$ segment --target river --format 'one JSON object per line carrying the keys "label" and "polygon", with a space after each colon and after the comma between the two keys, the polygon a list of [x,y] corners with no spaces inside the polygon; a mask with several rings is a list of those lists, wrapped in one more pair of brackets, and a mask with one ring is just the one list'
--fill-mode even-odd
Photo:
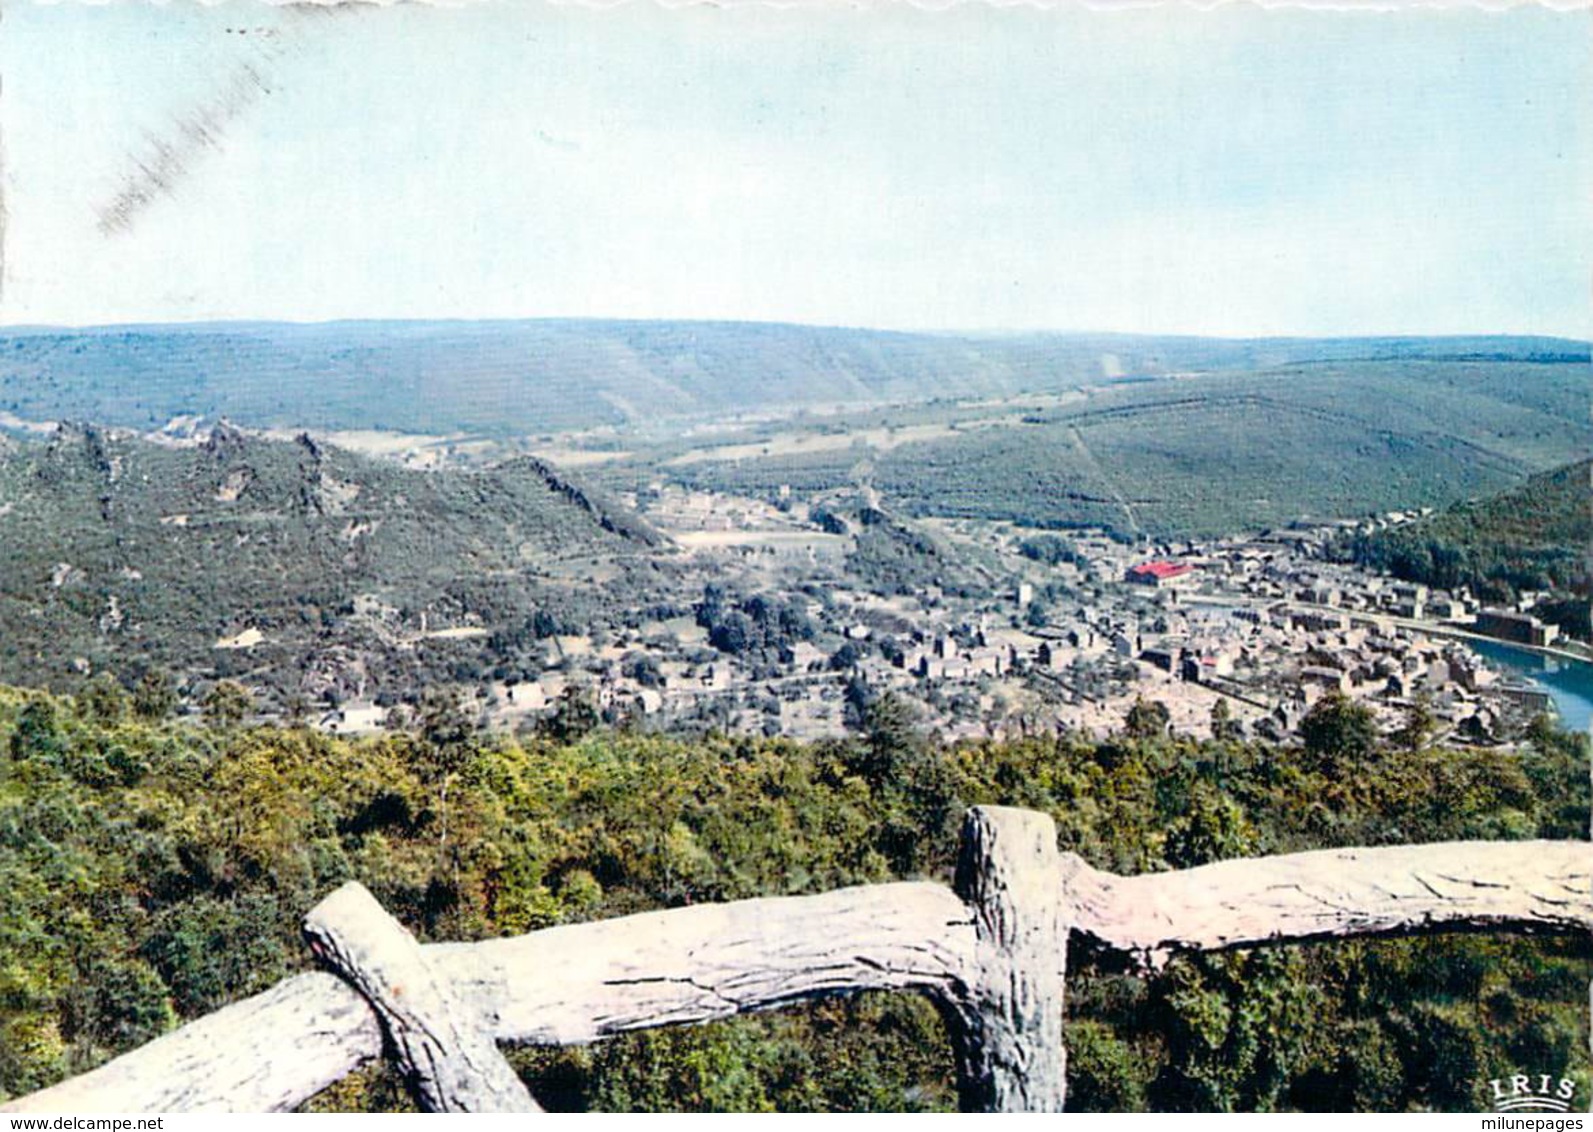
{"label": "river", "polygon": [[1466,640],[1466,645],[1499,668],[1528,678],[1552,697],[1558,709],[1562,725],[1571,730],[1587,731],[1593,722],[1593,664],[1544,656],[1527,650],[1496,642],[1481,642],[1474,640]]}

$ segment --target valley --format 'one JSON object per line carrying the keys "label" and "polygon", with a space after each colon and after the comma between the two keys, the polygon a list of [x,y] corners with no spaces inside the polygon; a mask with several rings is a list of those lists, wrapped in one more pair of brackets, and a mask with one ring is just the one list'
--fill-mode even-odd
{"label": "valley", "polygon": [[5,9],[0,119],[0,1117],[77,1128],[91,1112],[180,1132],[212,1113],[900,1112],[1488,1113],[1483,1126],[1571,1126],[1593,1097],[1593,734],[1593,345],[1589,340],[1593,162],[1585,19],[1554,5],[1072,4],[24,3]]}
{"label": "valley", "polygon": [[[173,371],[98,399],[91,384],[40,382],[0,420],[0,874],[16,895],[0,940],[18,959],[0,973],[0,1099],[65,1077],[297,970],[300,915],[330,885],[358,877],[424,939],[484,938],[662,907],[950,873],[956,814],[977,801],[1047,810],[1070,852],[1125,875],[1306,848],[1464,838],[1576,836],[1586,826],[1586,739],[1567,730],[1589,650],[1585,382],[1576,347],[1530,340],[1356,344],[1141,342],[981,342],[978,381],[904,384],[897,370],[969,343],[796,334],[851,376],[729,394],[676,358],[669,388],[622,366],[592,374],[584,389],[517,378],[420,415],[397,384],[307,382],[290,417]],[[1575,1038],[1589,964],[1583,940],[1443,937],[1199,956],[1142,979],[1083,955],[1070,963],[1070,1107],[1468,1107],[1480,1085],[1425,1074],[1437,1047],[1496,1061],[1524,1041],[1559,1049],[1578,1088],[1588,1075]],[[947,1034],[920,1000],[873,995],[576,1049],[516,1052],[513,1067],[549,1107],[949,1107]],[[1229,1011],[1264,999],[1266,1033],[1241,1031],[1218,1047],[1188,1037],[1207,1001]],[[401,1084],[365,1073],[310,1101],[315,1109],[405,1107]],[[231,330],[191,331],[214,364],[262,373],[267,351],[238,361]],[[417,333],[416,366],[442,331],[362,330],[376,356]],[[1363,1018],[1360,962],[1398,1009]],[[705,1055],[735,1070],[697,1087],[688,1068]],[[631,330],[657,368],[668,330]],[[1368,1083],[1356,1066],[1383,1049],[1388,1080]],[[785,330],[705,330],[721,346]],[[110,349],[90,334],[52,357]],[[53,395],[77,417],[33,417]]]}
{"label": "valley", "polygon": [[[347,416],[312,431],[184,416],[153,430],[15,422],[0,465],[0,534],[7,535],[0,680],[71,690],[100,675],[131,685],[154,672],[196,713],[221,681],[245,688],[256,717],[356,732],[408,726],[429,690],[446,687],[485,729],[538,729],[565,712],[667,732],[721,730],[812,738],[847,734],[870,699],[888,688],[909,697],[924,724],[949,738],[1120,728],[1147,697],[1183,732],[1226,733],[1284,740],[1328,685],[1366,699],[1390,734],[1417,698],[1442,701],[1441,721],[1483,742],[1505,741],[1540,700],[1422,674],[1451,671],[1438,620],[1430,639],[1379,575],[1398,562],[1363,549],[1408,541],[1414,518],[1509,487],[1587,444],[1574,345],[1490,339],[1491,355],[1443,341],[1359,344],[1365,363],[1345,344],[1252,343],[1138,342],[1099,363],[1113,379],[1048,393],[1049,376],[1007,375],[1007,390],[870,405],[814,401],[806,383],[754,412],[527,433],[374,430]],[[1454,628],[1491,603],[1564,618],[1569,573],[1554,594],[1505,592],[1469,577],[1413,577]],[[1198,573],[1169,593],[1133,585],[1129,569],[1150,560],[1189,563]],[[785,340],[790,328],[711,326],[709,341]],[[1126,369],[1175,362],[1215,368],[1158,377]],[[1051,357],[1076,360],[1100,341],[1063,339]],[[1325,611],[1312,595],[1358,593],[1355,604]],[[667,327],[627,332],[685,349]],[[1201,663],[1245,675],[1203,681]],[[390,332],[430,342],[430,327]]]}

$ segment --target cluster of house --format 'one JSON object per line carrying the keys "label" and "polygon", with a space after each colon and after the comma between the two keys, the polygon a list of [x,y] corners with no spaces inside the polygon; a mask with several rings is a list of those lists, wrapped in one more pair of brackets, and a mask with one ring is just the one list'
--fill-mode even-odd
{"label": "cluster of house", "polygon": [[[1121,623],[1110,626],[1112,648],[1186,681],[1200,683],[1268,712],[1255,726],[1262,737],[1284,738],[1318,699],[1330,690],[1364,699],[1390,717],[1420,696],[1428,702],[1439,725],[1451,724],[1461,737],[1485,742],[1499,736],[1501,719],[1513,709],[1531,713],[1549,708],[1547,693],[1502,680],[1465,647],[1428,637],[1414,621],[1443,623],[1502,640],[1543,647],[1556,640],[1556,628],[1523,611],[1481,608],[1469,597],[1376,577],[1301,556],[1302,548],[1264,539],[1227,542],[1211,549],[1190,548],[1184,556],[1137,562],[1125,567],[1122,576],[1130,584],[1166,591],[1162,632],[1146,636]],[[1075,632],[1069,642],[1089,643]]]}
{"label": "cluster of house", "polygon": [[1124,581],[1153,589],[1228,593],[1260,601],[1276,600],[1464,628],[1483,636],[1534,647],[1548,647],[1559,639],[1559,626],[1545,623],[1529,611],[1541,594],[1522,594],[1516,609],[1484,607],[1468,591],[1450,592],[1364,573],[1354,568],[1323,561],[1308,554],[1320,541],[1321,530],[1315,529],[1220,543],[1213,547],[1189,546],[1177,557],[1136,562],[1123,571]]}
{"label": "cluster of house", "polygon": [[[1145,550],[1083,531],[1069,536],[1080,555],[1048,568],[1025,561],[1005,598],[955,598],[935,588],[891,597],[838,587],[807,607],[819,635],[784,647],[776,657],[741,658],[713,652],[691,618],[650,626],[619,641],[588,651],[578,638],[556,638],[561,671],[486,692],[502,724],[552,711],[573,677],[606,713],[670,717],[708,702],[737,709],[779,698],[791,710],[821,716],[839,699],[842,675],[860,675],[872,685],[900,687],[932,703],[938,691],[960,686],[986,696],[996,682],[1041,678],[1075,706],[1087,701],[1104,711],[1149,684],[1193,708],[1224,696],[1233,700],[1234,720],[1262,738],[1286,738],[1320,697],[1333,690],[1366,702],[1392,723],[1418,695],[1427,701],[1439,723],[1480,742],[1500,734],[1502,716],[1514,707],[1542,709],[1542,694],[1501,681],[1463,647],[1430,638],[1422,628],[1438,622],[1522,644],[1547,646],[1556,634],[1526,610],[1483,609],[1469,597],[1368,575],[1320,557],[1332,527]],[[665,489],[652,500],[654,512],[668,513],[688,550],[818,560],[792,513],[766,504],[746,503],[747,512],[727,515],[708,494]],[[1039,586],[1047,586],[1045,617],[1025,617]],[[1064,580],[1079,599],[1060,602],[1052,580]],[[485,631],[472,627],[425,632],[419,636]],[[359,609],[379,621],[387,609]],[[642,672],[634,664],[638,652],[649,658]]]}

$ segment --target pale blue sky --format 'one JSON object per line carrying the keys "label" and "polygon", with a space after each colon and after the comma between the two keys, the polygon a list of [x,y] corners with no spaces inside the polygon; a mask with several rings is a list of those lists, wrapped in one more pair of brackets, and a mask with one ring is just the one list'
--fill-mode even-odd
{"label": "pale blue sky", "polygon": [[[640,3],[599,11],[527,3],[381,8],[307,19],[237,0],[224,6],[8,6],[0,48],[9,221],[3,320],[13,324],[247,318],[619,316],[757,319],[910,328],[1051,328],[1232,334],[1530,332],[1588,336],[1593,247],[1593,45],[1588,12],[1325,12],[1171,8],[1112,11],[963,8],[663,9]],[[101,218],[165,149],[182,169],[119,229],[104,231]],[[214,145],[180,130],[207,106]]]}

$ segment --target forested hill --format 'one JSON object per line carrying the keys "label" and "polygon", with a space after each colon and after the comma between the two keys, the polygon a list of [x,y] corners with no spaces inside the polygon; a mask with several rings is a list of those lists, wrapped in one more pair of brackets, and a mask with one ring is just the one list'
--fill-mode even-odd
{"label": "forested hill", "polygon": [[[518,460],[483,472],[420,473],[318,444],[263,440],[221,425],[199,446],[169,447],[91,427],[64,427],[47,442],[6,442],[0,455],[0,678],[34,685],[76,683],[85,669],[111,667],[130,679],[148,665],[250,676],[251,682],[284,687],[321,674],[330,685],[366,679],[366,659],[384,655],[391,664],[370,665],[370,681],[403,681],[428,655],[415,644],[445,631],[525,621],[553,594],[560,611],[616,599],[629,568],[655,559],[660,539],[643,521],[531,459]],[[607,577],[615,584],[592,587],[593,576]]]}
{"label": "forested hill", "polygon": [[1308,363],[1387,361],[1587,362],[1589,344],[1560,339],[1503,337],[1232,340],[1092,334],[925,334],[751,323],[540,320],[491,322],[356,322],[307,325],[251,323],[63,329],[14,329],[0,334],[0,410],[28,420],[89,419],[140,429],[159,428],[177,416],[230,417],[248,424],[329,429],[379,428],[413,432],[531,433],[798,406],[1007,396],[1191,372],[1240,371]]}
{"label": "forested hill", "polygon": [[1561,601],[1572,605],[1569,628],[1581,628],[1578,634],[1586,639],[1590,549],[1593,545],[1593,460],[1584,460],[1533,476],[1518,487],[1489,498],[1462,503],[1420,521],[1357,537],[1352,551],[1359,562],[1413,581],[1448,589],[1467,585],[1485,601],[1509,602],[1522,590],[1554,590]]}
{"label": "forested hill", "polygon": [[[869,704],[861,737],[802,746],[784,739],[714,736],[700,742],[605,731],[521,741],[476,737],[450,723],[355,743],[307,731],[174,722],[104,683],[70,701],[0,689],[0,1101],[48,1085],[273,984],[312,961],[299,936],[304,912],[343,881],[357,879],[422,940],[473,940],[663,907],[802,893],[904,877],[950,878],[963,806],[991,802],[1044,810],[1055,818],[1062,847],[1114,872],[1137,873],[1305,848],[1467,839],[1582,836],[1588,811],[1587,740],[1538,725],[1523,748],[1418,749],[1375,739],[1341,700],[1302,749],[1150,736],[1068,737],[944,747],[915,734],[890,696]],[[1587,938],[1478,933],[1263,949],[1182,958],[1149,978],[1116,974],[1079,945],[1068,954],[1068,1107],[1077,1110],[1475,1111],[1491,1103],[1487,1081],[1521,1067],[1570,1076],[1587,1096],[1586,996],[1593,946]],[[952,1055],[934,1011],[919,997],[844,998],[718,1024],[627,1035],[585,1047],[512,1053],[535,1096],[553,1109],[893,1110],[949,1107]],[[378,1109],[404,1101],[392,1079],[365,1072],[332,1087],[312,1108]]]}

